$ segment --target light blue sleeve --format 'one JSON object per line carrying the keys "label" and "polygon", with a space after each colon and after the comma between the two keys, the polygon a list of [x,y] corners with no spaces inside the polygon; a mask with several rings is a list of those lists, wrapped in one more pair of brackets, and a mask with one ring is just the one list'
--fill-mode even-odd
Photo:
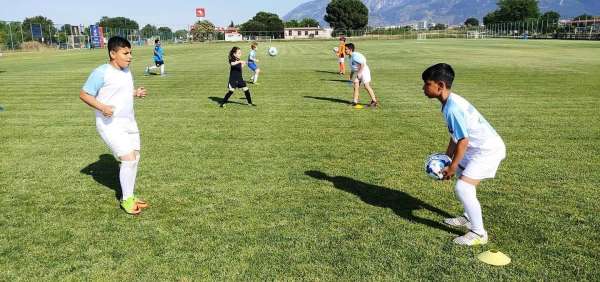
{"label": "light blue sleeve", "polygon": [[106,70],[106,65],[99,67],[92,72],[88,78],[82,89],[88,94],[95,97],[104,84],[104,77]]}
{"label": "light blue sleeve", "polygon": [[254,50],[250,51],[249,56],[249,60],[255,61],[256,59],[256,52],[257,51]]}
{"label": "light blue sleeve", "polygon": [[451,108],[446,115],[446,119],[449,131],[454,141],[457,142],[460,140],[469,136],[465,116],[463,112],[456,108]]}

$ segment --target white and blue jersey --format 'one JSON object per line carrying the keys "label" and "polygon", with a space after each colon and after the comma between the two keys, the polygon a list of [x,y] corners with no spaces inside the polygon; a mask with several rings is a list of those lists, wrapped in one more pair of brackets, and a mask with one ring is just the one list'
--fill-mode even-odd
{"label": "white and blue jersey", "polygon": [[248,58],[248,62],[255,62],[256,60],[256,50],[252,49],[249,53]]}
{"label": "white and blue jersey", "polygon": [[164,51],[160,46],[155,46],[154,50],[154,54],[153,58],[155,62],[161,62],[163,61]]}
{"label": "white and blue jersey", "polygon": [[358,52],[353,52],[351,56],[351,69],[354,73],[355,72],[359,70],[359,65],[363,65],[363,68],[368,70],[367,61],[365,57],[365,56]]}
{"label": "white and blue jersey", "polygon": [[[97,100],[103,104],[108,105],[113,107],[113,118],[123,118],[134,119],[133,101],[134,87],[132,75],[128,68],[124,69],[117,68],[110,64],[104,64],[93,71],[83,86],[83,90],[89,95],[94,96]],[[105,118],[102,113],[96,109],[96,114],[97,120]]]}
{"label": "white and blue jersey", "polygon": [[250,70],[251,69],[254,73],[258,67],[256,63],[256,50],[252,49],[249,53],[248,58],[248,64],[247,64]]}
{"label": "white and blue jersey", "polygon": [[493,156],[501,158],[505,158],[505,146],[501,138],[494,129],[482,115],[464,98],[452,92],[442,107],[442,112],[452,139],[455,143],[464,138],[468,138],[469,141],[465,157],[470,158],[479,155]]}

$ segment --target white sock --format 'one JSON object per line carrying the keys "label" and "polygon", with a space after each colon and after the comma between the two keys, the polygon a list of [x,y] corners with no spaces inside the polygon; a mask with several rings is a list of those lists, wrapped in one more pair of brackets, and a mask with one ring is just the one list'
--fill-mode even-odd
{"label": "white sock", "polygon": [[253,78],[253,82],[256,83],[258,79],[258,73],[257,73],[255,74],[254,74]]}
{"label": "white sock", "polygon": [[482,212],[480,204],[476,196],[476,187],[462,180],[457,180],[455,188],[455,192],[459,200],[463,205],[465,213],[467,217],[471,223],[471,231],[476,233],[482,235],[486,234],[483,223]]}
{"label": "white sock", "polygon": [[134,161],[121,161],[120,171],[119,176],[121,186],[122,194],[122,200],[128,199],[129,197],[133,196],[134,192],[139,157]]}
{"label": "white sock", "polygon": [[165,66],[164,64],[160,66],[160,73],[163,74],[164,74],[164,70]]}

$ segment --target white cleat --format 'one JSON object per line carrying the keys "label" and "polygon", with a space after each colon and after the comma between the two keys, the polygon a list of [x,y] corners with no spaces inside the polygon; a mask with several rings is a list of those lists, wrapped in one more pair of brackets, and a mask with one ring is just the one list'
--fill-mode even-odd
{"label": "white cleat", "polygon": [[454,227],[463,227],[469,229],[471,229],[471,224],[469,220],[466,217],[462,216],[458,216],[460,217],[450,218],[445,218],[443,221],[444,224]]}
{"label": "white cleat", "polygon": [[462,236],[457,237],[452,241],[455,243],[459,245],[465,245],[469,246],[482,245],[486,244],[488,241],[488,236],[486,232],[484,235],[480,235],[471,231],[469,231],[469,232]]}

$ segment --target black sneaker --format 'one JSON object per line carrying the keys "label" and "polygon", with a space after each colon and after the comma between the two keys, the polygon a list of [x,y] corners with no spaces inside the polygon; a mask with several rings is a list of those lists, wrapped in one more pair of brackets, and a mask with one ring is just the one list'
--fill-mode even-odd
{"label": "black sneaker", "polygon": [[222,108],[224,108],[225,103],[219,103],[219,107]]}
{"label": "black sneaker", "polygon": [[367,106],[368,107],[375,108],[379,107],[379,103],[375,101],[371,101]]}

